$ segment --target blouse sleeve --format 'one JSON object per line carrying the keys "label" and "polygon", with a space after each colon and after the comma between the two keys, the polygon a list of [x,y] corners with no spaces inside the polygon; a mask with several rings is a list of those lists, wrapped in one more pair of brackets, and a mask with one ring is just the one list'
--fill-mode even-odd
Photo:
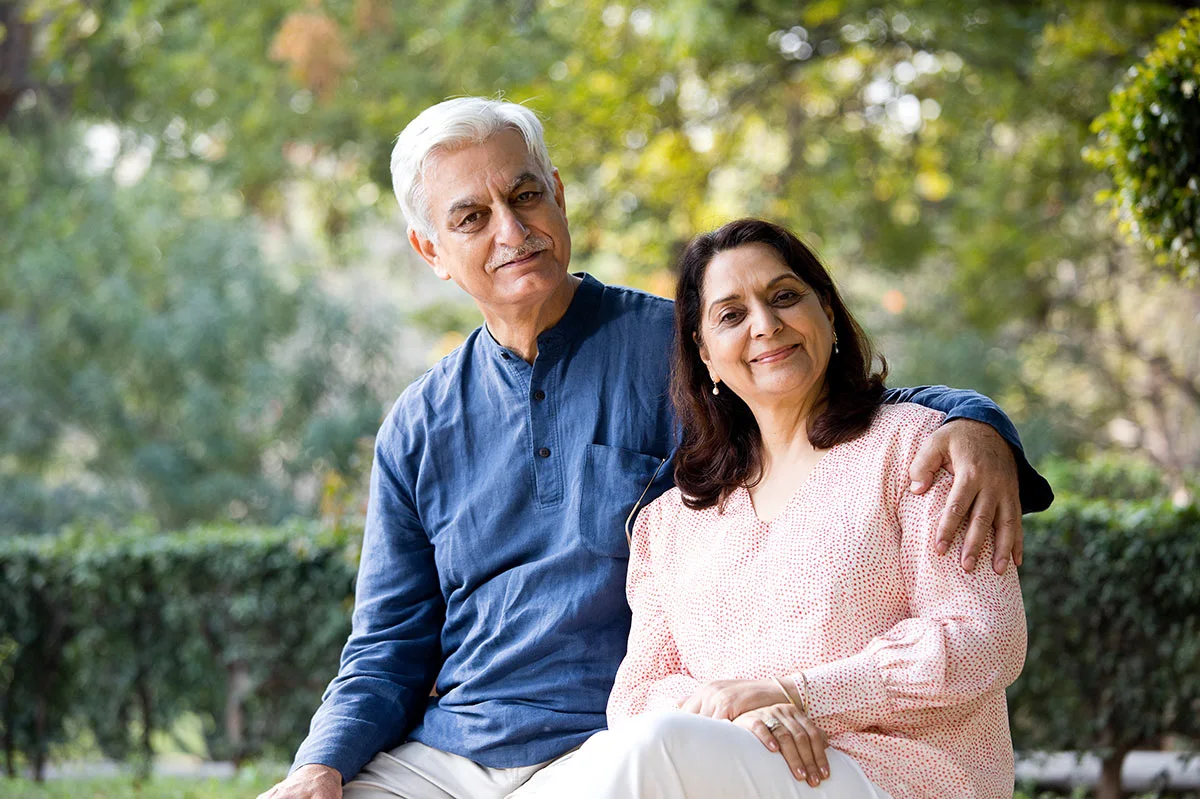
{"label": "blouse sleeve", "polygon": [[1026,652],[1026,624],[1016,569],[1011,567],[1001,576],[985,565],[991,562],[990,540],[978,560],[983,566],[968,574],[960,567],[965,521],[949,553],[940,557],[934,550],[937,525],[951,488],[951,476],[942,471],[934,485],[920,497],[901,488],[896,510],[901,531],[900,555],[911,615],[869,643],[860,653],[792,675],[801,688],[806,680],[811,717],[829,734],[878,726],[893,726],[902,716],[909,724],[922,710],[960,705],[990,693],[1001,692],[1019,676]]}
{"label": "blouse sleeve", "polygon": [[607,708],[609,727],[613,727],[635,715],[653,710],[674,709],[697,690],[699,682],[686,673],[669,626],[653,567],[650,542],[662,534],[663,519],[660,502],[655,502],[640,511],[632,536],[631,554],[627,582],[627,596],[632,612],[632,623],[627,653],[619,668]]}

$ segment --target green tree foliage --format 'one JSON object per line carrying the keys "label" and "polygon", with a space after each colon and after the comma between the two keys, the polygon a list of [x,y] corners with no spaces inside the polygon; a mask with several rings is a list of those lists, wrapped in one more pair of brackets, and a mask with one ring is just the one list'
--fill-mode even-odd
{"label": "green tree foliage", "polygon": [[1101,198],[1117,205],[1122,233],[1154,250],[1156,261],[1191,279],[1200,275],[1200,139],[1200,8],[1188,12],[1177,27],[1160,36],[1153,51],[1138,65],[1130,69],[1127,79],[1111,93],[1110,110],[1096,119],[1093,128],[1099,135],[1099,145],[1087,153],[1089,162],[1108,170],[1116,187],[1114,191],[1101,193]]}
{"label": "green tree foliage", "polygon": [[[1022,368],[1007,371],[1001,399],[1024,420],[1042,419],[1047,449],[1088,439],[1114,419],[1133,430],[1122,439],[1175,470],[1200,466],[1200,439],[1183,433],[1200,419],[1200,364],[1155,336],[1153,322],[1185,316],[1194,293],[1146,302],[1148,272],[1122,247],[1092,200],[1103,179],[1079,157],[1111,89],[1186,3],[1061,0],[1026,2],[827,0],[809,3],[677,0],[640,4],[595,0],[500,4],[463,0],[393,4],[370,0],[329,0],[315,5],[270,0],[251,9],[223,0],[201,4],[123,0],[85,6],[29,0],[21,17],[40,34],[17,83],[28,87],[14,108],[55,104],[82,118],[111,120],[157,144],[157,160],[204,165],[242,191],[249,209],[269,220],[285,215],[287,187],[300,180],[316,187],[320,225],[334,239],[374,215],[396,222],[388,193],[388,151],[397,131],[422,108],[447,96],[503,92],[546,116],[553,156],[567,183],[576,265],[608,279],[669,293],[671,259],[689,236],[741,214],[764,214],[806,232],[841,276],[876,276],[860,286],[871,328],[887,332],[898,380],[930,371],[924,365],[970,363],[970,349],[1005,353]],[[903,311],[878,309],[877,302],[888,291],[902,291],[908,301]],[[939,380],[975,379],[975,373],[950,372]],[[929,335],[918,341],[907,332],[918,326]]]}
{"label": "green tree foliage", "polygon": [[1103,758],[1103,777],[1097,796],[1101,799],[1119,799],[1121,762],[1132,748],[1157,748],[1168,734],[1193,743],[1200,739],[1200,555],[1200,507],[1177,507],[1161,500],[1115,501],[1060,496],[1052,510],[1026,520],[1026,548],[1036,555],[1027,559],[1021,578],[1029,626],[1029,648],[1024,672],[1008,693],[1015,745],[1020,749],[1093,751]]}
{"label": "green tree foliage", "polygon": [[279,528],[209,527],[172,535],[154,535],[145,531],[0,538],[0,732],[9,776],[22,760],[40,774],[49,747],[64,736],[65,723],[72,719],[91,732],[106,755],[149,767],[152,733],[168,730],[183,711],[203,717],[209,755],[237,761],[250,756],[287,757],[297,744],[329,678],[336,670],[337,654],[349,631],[349,608],[356,553],[345,536],[294,525]]}
{"label": "green tree foliage", "polygon": [[119,519],[146,512],[168,530],[194,520],[221,518],[274,521],[298,509],[297,485],[315,465],[349,473],[358,458],[356,439],[372,434],[382,411],[370,373],[353,369],[382,358],[384,339],[368,318],[352,324],[348,310],[330,301],[301,267],[281,269],[263,258],[255,226],[244,221],[228,193],[205,183],[205,174],[152,169],[134,185],[121,186],[110,170],[92,175],[83,150],[60,146],[58,137],[0,135],[0,211],[5,221],[0,246],[0,374],[0,530],[48,530],[79,516]]}

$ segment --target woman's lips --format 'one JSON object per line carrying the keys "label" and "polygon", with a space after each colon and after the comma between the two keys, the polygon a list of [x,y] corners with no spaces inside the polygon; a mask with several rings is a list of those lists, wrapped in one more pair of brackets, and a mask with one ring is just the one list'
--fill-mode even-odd
{"label": "woman's lips", "polygon": [[787,357],[799,347],[799,343],[770,351],[759,356],[751,360],[751,363],[772,363],[783,359]]}

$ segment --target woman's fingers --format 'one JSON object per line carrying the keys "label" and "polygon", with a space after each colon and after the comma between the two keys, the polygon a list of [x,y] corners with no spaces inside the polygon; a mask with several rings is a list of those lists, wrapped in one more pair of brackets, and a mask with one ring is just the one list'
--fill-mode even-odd
{"label": "woman's fingers", "polygon": [[779,752],[779,744],[772,732],[767,726],[762,718],[757,717],[749,718],[744,717],[737,719],[736,723],[752,732],[763,744],[768,749],[775,752]]}
{"label": "woman's fingers", "polygon": [[806,781],[814,787],[830,775],[830,765],[825,751],[829,742],[825,733],[805,715],[791,705],[778,705],[741,714],[734,722],[753,733],[766,748],[783,756],[790,770],[799,781]]}
{"label": "woman's fingers", "polygon": [[787,762],[787,767],[795,778],[801,782],[808,780],[811,786],[816,784],[812,780],[814,773],[810,759],[805,757],[802,744],[796,739],[785,721],[774,719],[776,727],[771,731],[779,742],[779,752]]}
{"label": "woman's fingers", "polygon": [[822,748],[820,742],[812,740],[809,732],[802,723],[799,714],[787,714],[781,720],[781,724],[775,731],[782,751],[786,752],[790,744],[795,750],[800,763],[799,769],[789,760],[793,772],[800,780],[805,780],[814,787],[818,786],[822,778],[821,769],[815,749]]}
{"label": "woman's fingers", "polygon": [[828,739],[824,732],[807,716],[800,716],[799,722],[806,729],[814,754],[814,759],[819,773],[823,779],[830,777],[830,766],[826,751],[828,744]]}

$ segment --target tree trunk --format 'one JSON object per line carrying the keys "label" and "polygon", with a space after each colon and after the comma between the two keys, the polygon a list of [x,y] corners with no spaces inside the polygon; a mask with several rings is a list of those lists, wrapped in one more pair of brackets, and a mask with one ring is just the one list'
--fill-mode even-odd
{"label": "tree trunk", "polygon": [[250,691],[251,684],[249,670],[245,662],[237,661],[228,667],[228,685],[225,712],[225,734],[230,746],[231,756],[235,767],[239,769],[246,752],[245,735],[244,702]]}
{"label": "tree trunk", "polygon": [[[15,755],[14,706],[11,690],[5,693],[3,703],[4,725],[4,749],[6,774],[10,778],[16,778]],[[14,677],[9,686],[10,690],[15,681],[15,666],[14,668]]]}
{"label": "tree trunk", "polygon": [[138,779],[145,779],[151,775],[153,760],[152,735],[153,729],[152,698],[147,676],[143,673],[138,676],[136,693],[138,697],[143,724],[141,747],[141,755],[138,759],[137,770]]}
{"label": "tree trunk", "polygon": [[1122,799],[1122,782],[1121,778],[1123,762],[1129,749],[1119,749],[1103,760],[1101,775],[1096,791],[1096,799]]}
{"label": "tree trunk", "polygon": [[46,697],[40,691],[35,704],[34,745],[34,781],[40,783],[44,781],[44,772],[47,746],[45,738],[46,720]]}
{"label": "tree trunk", "polygon": [[0,124],[5,121],[23,91],[31,86],[29,75],[29,68],[32,50],[32,28],[22,18],[24,4],[20,2],[0,2],[0,24],[5,32],[4,40],[0,42]]}

